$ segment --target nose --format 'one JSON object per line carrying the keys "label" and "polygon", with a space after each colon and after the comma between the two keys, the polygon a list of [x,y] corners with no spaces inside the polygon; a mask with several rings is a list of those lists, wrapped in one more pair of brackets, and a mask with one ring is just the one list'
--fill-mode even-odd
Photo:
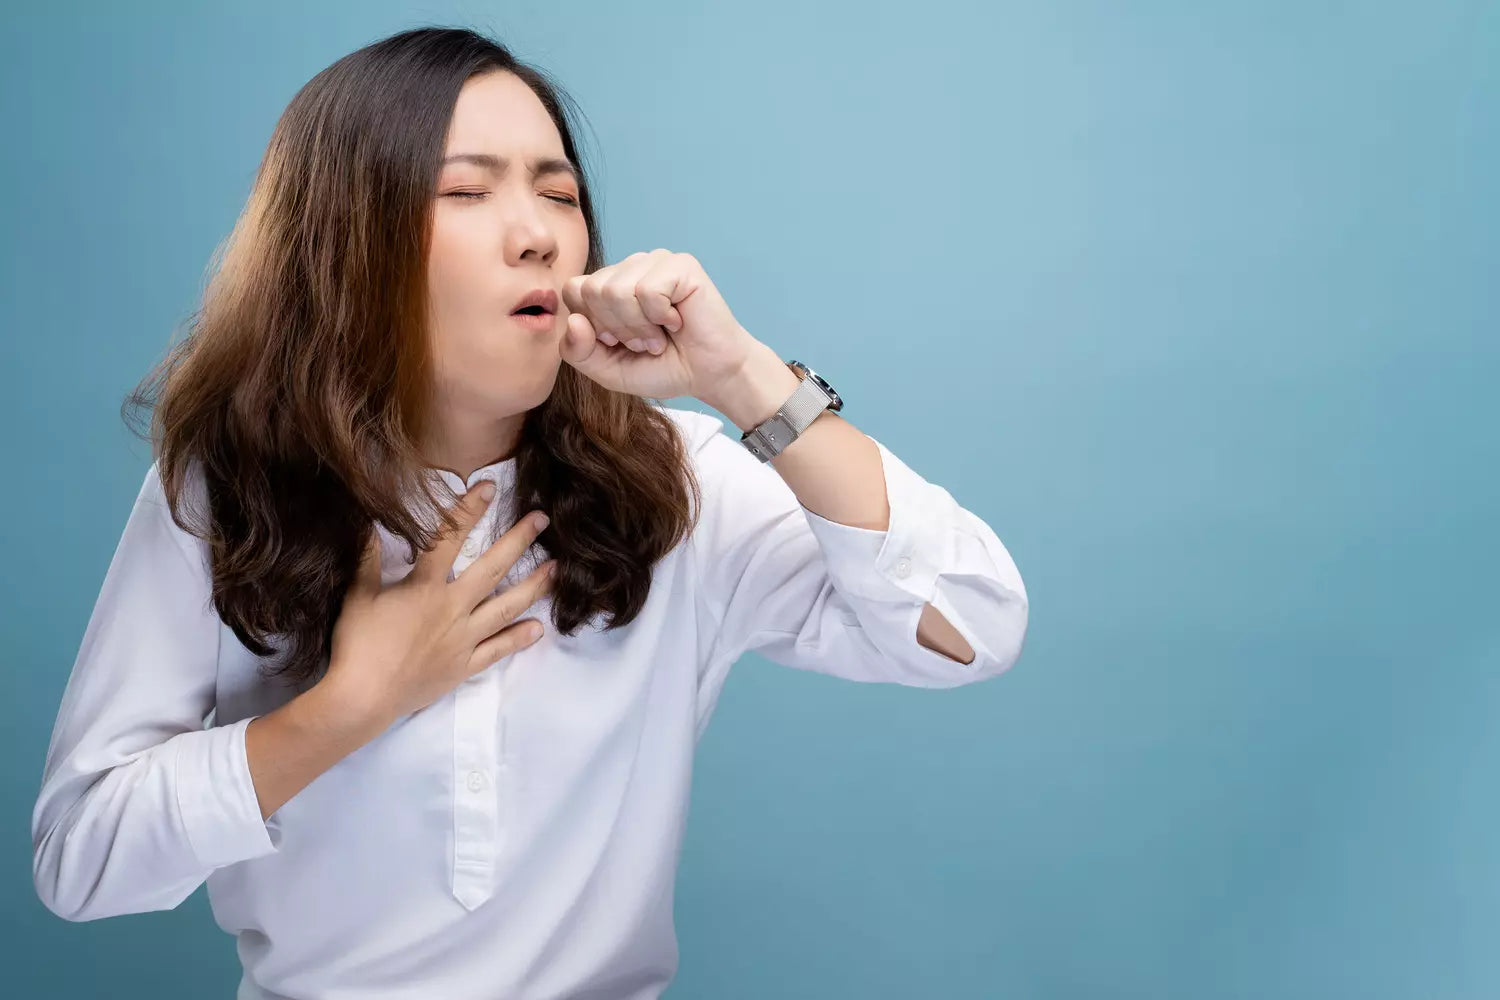
{"label": "nose", "polygon": [[508,215],[503,222],[507,261],[518,262],[531,255],[550,263],[558,253],[557,236],[550,223],[535,209],[519,211]]}

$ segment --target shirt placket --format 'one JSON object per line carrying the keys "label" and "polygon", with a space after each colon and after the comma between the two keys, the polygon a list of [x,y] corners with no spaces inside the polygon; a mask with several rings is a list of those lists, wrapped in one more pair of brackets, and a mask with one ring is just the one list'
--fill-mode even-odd
{"label": "shirt placket", "polygon": [[[454,692],[453,775],[453,860],[451,893],[470,911],[491,897],[502,830],[500,783],[504,780],[500,731],[505,664],[501,662],[460,683]],[[491,519],[487,515],[470,535],[453,567],[454,577],[463,572],[477,558]]]}

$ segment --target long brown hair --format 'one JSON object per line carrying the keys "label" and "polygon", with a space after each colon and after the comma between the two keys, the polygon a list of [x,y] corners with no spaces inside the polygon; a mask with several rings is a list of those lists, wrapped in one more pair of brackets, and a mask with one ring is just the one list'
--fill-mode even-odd
{"label": "long brown hair", "polygon": [[[244,210],[218,251],[201,305],[188,321],[188,334],[126,398],[122,415],[150,408],[149,439],[175,523],[209,544],[215,609],[247,649],[262,657],[282,653],[276,673],[301,684],[326,670],[333,624],[374,522],[423,551],[454,521],[452,489],[426,474],[415,442],[424,440],[432,380],[424,281],[434,195],[449,121],[462,85],[475,74],[506,70],[526,82],[542,101],[561,135],[566,155],[580,170],[580,204],[589,228],[586,274],[605,264],[586,173],[564,110],[565,95],[541,71],[518,62],[504,46],[469,29],[429,27],[402,32],[347,55],[317,74],[293,97],[274,129]],[[645,604],[653,565],[691,531],[701,494],[672,418],[643,398],[606,390],[563,363],[550,398],[526,414],[517,453],[513,514],[540,507],[552,518],[539,543],[559,564],[551,596],[553,626],[568,636],[600,612],[612,629],[630,622]],[[206,510],[183,503],[190,476],[200,476]]]}

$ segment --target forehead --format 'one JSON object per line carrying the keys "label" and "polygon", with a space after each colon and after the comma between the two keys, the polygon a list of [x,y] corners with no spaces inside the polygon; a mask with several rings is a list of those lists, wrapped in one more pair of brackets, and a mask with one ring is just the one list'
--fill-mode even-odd
{"label": "forehead", "polygon": [[445,152],[464,152],[482,150],[506,155],[519,150],[531,155],[563,155],[562,142],[556,127],[536,94],[518,76],[498,71],[474,77],[465,83],[456,102],[447,135]]}

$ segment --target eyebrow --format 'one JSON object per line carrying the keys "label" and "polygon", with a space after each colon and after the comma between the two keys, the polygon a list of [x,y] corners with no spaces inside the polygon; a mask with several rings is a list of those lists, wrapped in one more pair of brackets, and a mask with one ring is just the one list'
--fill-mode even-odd
{"label": "eyebrow", "polygon": [[[509,162],[507,158],[486,153],[464,153],[449,155],[442,162],[442,166],[457,163],[468,163],[482,168],[496,175],[504,172]],[[545,157],[530,160],[529,164],[532,177],[547,174],[567,174],[577,183],[582,183],[577,169],[568,159]]]}

